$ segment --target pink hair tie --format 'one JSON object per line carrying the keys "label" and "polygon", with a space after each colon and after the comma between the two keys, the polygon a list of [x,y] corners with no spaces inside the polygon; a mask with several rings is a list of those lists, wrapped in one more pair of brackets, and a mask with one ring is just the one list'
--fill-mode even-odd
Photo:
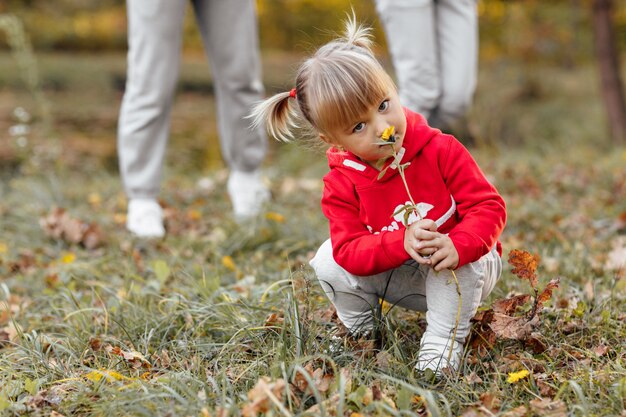
{"label": "pink hair tie", "polygon": [[292,88],[289,93],[289,97],[292,98],[296,98],[296,88]]}

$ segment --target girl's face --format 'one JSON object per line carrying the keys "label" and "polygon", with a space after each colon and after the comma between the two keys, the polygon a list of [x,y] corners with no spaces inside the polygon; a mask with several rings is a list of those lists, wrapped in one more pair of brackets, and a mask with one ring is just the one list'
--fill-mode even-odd
{"label": "girl's face", "polygon": [[332,133],[332,137],[320,134],[321,139],[330,144],[344,149],[352,153],[371,166],[380,170],[387,159],[393,155],[391,145],[380,145],[382,132],[390,126],[395,126],[395,142],[393,146],[396,152],[401,148],[406,130],[406,118],[397,93],[393,90],[381,102],[374,105],[357,120],[352,121],[344,127]]}

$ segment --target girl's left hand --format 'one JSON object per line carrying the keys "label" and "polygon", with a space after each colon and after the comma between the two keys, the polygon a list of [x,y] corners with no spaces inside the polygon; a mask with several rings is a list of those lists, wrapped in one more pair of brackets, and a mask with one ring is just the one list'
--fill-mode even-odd
{"label": "girl's left hand", "polygon": [[436,232],[430,232],[428,238],[424,238],[426,234],[418,231],[418,242],[415,248],[416,251],[421,254],[430,254],[429,261],[434,270],[438,272],[447,269],[454,269],[457,267],[459,260],[459,255],[452,241],[447,235]]}
{"label": "girl's left hand", "polygon": [[446,235],[442,234],[438,240],[439,245],[431,256],[430,259],[434,270],[438,272],[447,269],[453,270],[457,267],[459,260],[459,255],[451,239]]}

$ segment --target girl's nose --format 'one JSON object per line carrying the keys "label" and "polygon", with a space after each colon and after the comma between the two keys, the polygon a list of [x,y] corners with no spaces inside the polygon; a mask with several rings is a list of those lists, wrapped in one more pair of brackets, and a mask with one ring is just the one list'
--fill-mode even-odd
{"label": "girl's nose", "polygon": [[380,123],[376,126],[376,130],[375,130],[377,139],[378,138],[381,138],[385,131],[389,128],[389,124],[385,122],[381,123]]}

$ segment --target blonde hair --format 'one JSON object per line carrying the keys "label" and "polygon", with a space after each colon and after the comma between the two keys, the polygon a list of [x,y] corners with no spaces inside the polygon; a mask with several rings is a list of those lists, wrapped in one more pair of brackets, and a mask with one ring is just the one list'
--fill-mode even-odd
{"label": "blonde hair", "polygon": [[391,91],[395,91],[395,86],[392,80],[375,57],[371,49],[371,29],[357,24],[354,15],[346,20],[344,35],[320,48],[316,53],[302,64],[297,72],[295,90],[295,100],[290,92],[279,93],[256,105],[251,115],[253,126],[265,124],[270,135],[281,141],[289,142],[294,139],[294,130],[300,127],[299,119],[305,119],[316,132],[332,137],[337,128],[345,128],[356,121],[374,105],[378,105]]}

